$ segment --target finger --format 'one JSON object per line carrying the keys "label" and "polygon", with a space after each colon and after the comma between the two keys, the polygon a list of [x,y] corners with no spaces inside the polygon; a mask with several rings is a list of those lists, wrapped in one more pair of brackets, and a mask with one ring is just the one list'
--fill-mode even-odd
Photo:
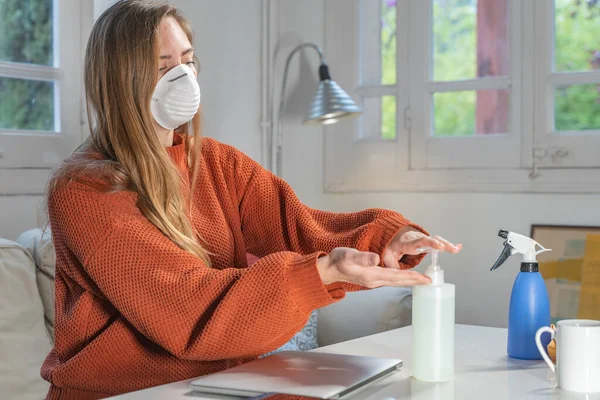
{"label": "finger", "polygon": [[448,251],[452,253],[458,253],[462,247],[462,245],[455,245],[449,241],[439,236],[433,236],[433,238],[444,244],[446,252],[447,251]]}
{"label": "finger", "polygon": [[383,287],[407,287],[419,285],[426,285],[431,283],[430,281],[414,280],[403,280],[396,282],[378,281],[372,282],[371,286],[364,286],[371,289]]}
{"label": "finger", "polygon": [[390,281],[386,280],[378,281],[373,281],[364,286],[372,288],[383,287],[403,287],[419,285],[424,285],[432,283],[430,280],[422,279],[399,279],[401,280]]}
{"label": "finger", "polygon": [[427,284],[431,282],[430,278],[415,271],[411,271],[391,269],[387,268],[375,267],[362,270],[361,280],[363,285],[369,287],[392,286],[409,286],[419,284]]}
{"label": "finger", "polygon": [[394,252],[390,251],[386,251],[383,256],[383,264],[386,268],[395,269],[400,269],[399,261],[397,256],[396,256]]}
{"label": "finger", "polygon": [[443,251],[445,248],[445,244],[439,241],[433,237],[424,236],[417,240],[406,245],[406,254],[416,255],[417,254],[421,254],[423,251],[423,249],[432,250],[436,250]]}
{"label": "finger", "polygon": [[365,252],[357,251],[353,254],[351,262],[357,265],[365,267],[371,267],[376,266],[380,263],[380,258],[378,254],[371,252]]}

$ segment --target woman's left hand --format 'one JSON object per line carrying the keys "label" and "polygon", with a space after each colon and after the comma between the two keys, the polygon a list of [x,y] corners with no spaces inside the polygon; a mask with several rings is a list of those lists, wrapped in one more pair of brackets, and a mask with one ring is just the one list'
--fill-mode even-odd
{"label": "woman's left hand", "polygon": [[451,253],[458,253],[462,247],[461,243],[456,245],[439,236],[428,236],[415,228],[411,227],[404,227],[396,234],[384,252],[382,261],[385,267],[400,269],[399,260],[405,255],[414,255],[422,253],[421,249],[428,248],[432,248],[441,251],[447,251]]}

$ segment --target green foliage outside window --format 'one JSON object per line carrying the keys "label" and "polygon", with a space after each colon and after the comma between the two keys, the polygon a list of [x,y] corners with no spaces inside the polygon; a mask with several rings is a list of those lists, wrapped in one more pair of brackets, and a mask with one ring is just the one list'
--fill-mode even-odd
{"label": "green foliage outside window", "polygon": [[[451,81],[477,78],[477,0],[433,0],[433,56],[432,77],[434,81]],[[600,0],[555,0],[555,72],[570,72],[600,69]],[[571,130],[600,129],[600,85],[578,85],[555,88],[555,120],[556,130]],[[458,136],[473,135],[475,131],[476,97],[473,91],[436,94],[433,100],[435,133],[447,136]],[[387,81],[392,75],[395,79],[395,61],[395,40],[389,40],[396,32],[395,19],[389,17],[394,11],[396,0],[382,0],[384,5],[382,23],[382,83],[396,83]],[[395,115],[395,103],[388,101],[382,103],[382,137],[387,138],[396,137],[391,131],[391,116]],[[386,6],[392,11],[385,11]]]}
{"label": "green foliage outside window", "polygon": [[[53,22],[52,18],[53,6],[53,0],[0,0],[0,61],[52,66],[54,62],[53,57]],[[7,129],[45,130],[50,131],[54,130],[54,86],[52,82],[0,77],[0,128]]]}

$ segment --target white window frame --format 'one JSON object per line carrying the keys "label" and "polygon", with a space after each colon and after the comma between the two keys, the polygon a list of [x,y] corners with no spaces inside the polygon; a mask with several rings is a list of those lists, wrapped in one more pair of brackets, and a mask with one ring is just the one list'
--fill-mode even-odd
{"label": "white window frame", "polygon": [[[329,192],[407,191],[566,193],[600,193],[600,169],[565,165],[563,156],[560,164],[545,164],[542,154],[552,154],[553,149],[549,141],[540,140],[545,129],[539,122],[541,98],[539,63],[534,65],[540,46],[536,46],[536,27],[547,20],[547,15],[538,12],[543,3],[553,4],[552,0],[513,0],[510,8],[511,34],[523,37],[511,43],[511,79],[508,83],[505,78],[486,78],[473,81],[444,83],[446,89],[466,88],[507,87],[511,88],[511,133],[502,137],[486,136],[477,138],[428,138],[423,134],[429,130],[423,114],[428,108],[423,95],[419,98],[418,89],[422,94],[424,62],[427,48],[416,40],[411,43],[407,38],[414,37],[423,42],[423,25],[429,6],[423,6],[424,0],[398,0],[397,81],[395,87],[383,86],[360,86],[361,69],[360,44],[360,0],[329,0],[324,3],[324,46],[334,79],[360,103],[364,97],[396,94],[397,116],[395,141],[378,139],[360,133],[361,119],[349,120],[325,127],[324,144],[324,191]],[[471,167],[448,167],[452,159],[480,154]],[[426,75],[425,87],[440,88],[440,83],[430,83]],[[432,157],[445,157],[445,164],[437,165]],[[486,156],[485,147],[498,156],[495,160]],[[487,159],[492,159],[490,164],[483,163]],[[489,141],[482,145],[481,139]],[[594,151],[584,146],[589,153]],[[498,146],[505,146],[498,152]]]}
{"label": "white window frame", "polygon": [[[432,49],[433,45],[432,1],[406,2],[407,8],[398,10],[398,14],[408,11],[410,16],[410,32],[424,31],[421,36],[413,35],[417,40],[409,42],[409,70],[413,72],[409,84],[409,92],[411,120],[411,158],[410,169],[420,170],[495,168],[520,168],[520,151],[514,151],[521,146],[521,65],[520,61],[521,47],[520,39],[521,17],[519,0],[508,0],[509,68],[509,76],[475,78],[467,80],[440,82],[432,80],[430,71],[433,71]],[[432,136],[433,129],[432,125],[433,93],[482,90],[483,89],[504,89],[510,92],[509,112],[510,132],[501,132],[493,134],[453,137],[449,138]]]}
{"label": "white window frame", "polygon": [[536,57],[545,61],[538,66],[538,71],[535,75],[535,92],[538,98],[546,100],[538,102],[536,112],[539,116],[536,120],[539,125],[535,131],[535,147],[536,151],[534,161],[537,167],[546,168],[573,167],[578,168],[597,168],[600,162],[600,130],[578,131],[567,131],[557,132],[554,128],[554,91],[555,85],[585,84],[600,84],[600,70],[591,70],[579,72],[557,73],[553,71],[555,27],[554,22],[554,2],[546,0],[535,0],[535,15],[539,17],[536,21],[539,40]]}
{"label": "white window frame", "polygon": [[49,173],[83,141],[86,121],[83,103],[83,58],[86,38],[92,23],[93,7],[92,0],[54,0],[54,38],[55,66],[42,66],[0,61],[0,76],[5,77],[40,80],[55,81],[55,121],[57,121],[58,132],[49,132],[0,129],[0,195],[32,195],[43,194]]}

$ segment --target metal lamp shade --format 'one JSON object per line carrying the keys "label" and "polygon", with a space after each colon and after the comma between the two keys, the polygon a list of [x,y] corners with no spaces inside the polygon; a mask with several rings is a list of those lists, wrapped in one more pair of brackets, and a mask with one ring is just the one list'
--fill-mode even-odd
{"label": "metal lamp shade", "polygon": [[329,124],[337,122],[341,118],[356,116],[362,113],[360,109],[346,92],[334,81],[330,79],[326,79],[320,81],[316,94],[310,106],[308,115],[303,124]]}

